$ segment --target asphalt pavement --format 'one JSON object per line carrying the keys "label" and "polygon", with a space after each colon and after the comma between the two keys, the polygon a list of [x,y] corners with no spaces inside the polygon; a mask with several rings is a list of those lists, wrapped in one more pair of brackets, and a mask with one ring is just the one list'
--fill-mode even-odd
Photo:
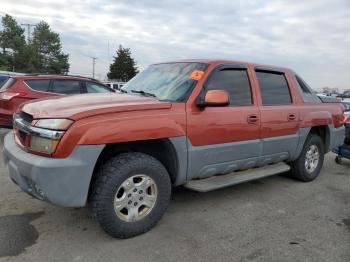
{"label": "asphalt pavement", "polygon": [[345,160],[341,166],[334,163],[334,153],[327,154],[324,167],[318,179],[310,183],[304,183],[291,179],[285,174],[262,179],[207,193],[198,193],[180,187],[175,189],[169,209],[154,229],[147,233],[131,239],[123,240],[114,239],[105,234],[91,217],[88,209],[84,208],[75,209],[59,207],[34,199],[21,191],[8,177],[8,171],[2,160],[3,137],[7,130],[0,130],[0,261],[87,261],[212,261],[319,261],[346,262],[350,261],[350,161]]}

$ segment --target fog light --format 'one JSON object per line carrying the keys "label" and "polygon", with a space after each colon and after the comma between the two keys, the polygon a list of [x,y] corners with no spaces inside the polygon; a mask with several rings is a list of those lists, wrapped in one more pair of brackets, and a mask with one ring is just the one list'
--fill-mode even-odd
{"label": "fog light", "polygon": [[55,150],[58,144],[59,140],[53,140],[51,139],[34,136],[32,136],[31,139],[30,144],[30,148],[33,150],[49,154],[52,154]]}

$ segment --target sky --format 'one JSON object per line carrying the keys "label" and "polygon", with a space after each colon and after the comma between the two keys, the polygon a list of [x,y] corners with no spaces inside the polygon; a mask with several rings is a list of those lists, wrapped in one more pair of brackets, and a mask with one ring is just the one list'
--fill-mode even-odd
{"label": "sky", "polygon": [[16,18],[19,23],[37,23],[43,20],[49,23],[53,31],[60,34],[64,52],[69,53],[70,73],[91,76],[92,72],[92,57],[96,57],[96,77],[104,80],[118,44],[130,48],[133,56],[141,70],[153,63],[190,58],[230,59],[289,67],[298,73],[316,90],[326,86],[350,90],[350,0],[309,0],[305,1],[263,0],[239,0],[193,1],[175,0],[171,1],[151,0],[128,1],[108,0],[55,0],[0,0],[0,17],[6,13]]}

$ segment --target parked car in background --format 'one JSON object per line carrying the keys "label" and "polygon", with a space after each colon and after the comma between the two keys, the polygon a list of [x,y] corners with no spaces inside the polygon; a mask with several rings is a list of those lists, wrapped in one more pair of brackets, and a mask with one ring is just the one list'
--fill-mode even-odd
{"label": "parked car in background", "polygon": [[341,96],[343,99],[347,99],[345,98],[350,99],[350,90],[346,90],[346,92],[345,90]]}
{"label": "parked car in background", "polygon": [[124,82],[119,82],[109,81],[105,81],[107,82],[102,82],[106,85],[111,88],[115,90],[120,90],[123,86],[126,83]]}
{"label": "parked car in background", "polygon": [[342,101],[342,103],[344,106],[345,110],[344,114],[345,120],[346,123],[350,124],[350,98],[349,101]]}
{"label": "parked car in background", "polygon": [[0,88],[2,85],[9,77],[17,75],[25,75],[22,73],[13,72],[7,71],[0,71]]}
{"label": "parked car in background", "polygon": [[332,151],[337,154],[336,159],[335,157],[335,162],[339,164],[342,164],[342,158],[350,159],[350,98],[347,98],[342,101],[345,110],[344,113],[344,120],[346,129],[345,131],[345,135],[344,144],[340,146],[333,149]]}
{"label": "parked car in background", "polygon": [[33,75],[13,75],[7,78],[0,88],[0,126],[11,127],[13,114],[22,103],[30,100],[52,96],[88,93],[109,93],[114,91],[96,80],[88,78],[82,77],[62,75],[42,75],[37,74]]}

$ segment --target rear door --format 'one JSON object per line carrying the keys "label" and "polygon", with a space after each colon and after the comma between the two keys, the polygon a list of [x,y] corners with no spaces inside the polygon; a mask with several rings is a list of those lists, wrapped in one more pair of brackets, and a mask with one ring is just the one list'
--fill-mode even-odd
{"label": "rear door", "polygon": [[295,153],[299,139],[299,113],[291,95],[291,90],[286,77],[285,72],[269,70],[267,69],[259,68],[255,70],[257,81],[259,87],[261,99],[260,111],[261,117],[261,127],[262,153],[260,161],[260,164],[263,165],[289,159]]}
{"label": "rear door", "polygon": [[260,116],[259,109],[254,98],[254,92],[249,77],[249,73],[245,66],[235,65],[221,65],[212,71],[205,83],[202,92],[213,89],[219,89],[227,91],[230,96],[230,102],[229,106],[221,107],[210,107],[202,108],[187,106],[187,135],[189,140],[188,149],[188,179],[192,179],[198,177],[202,178],[221,173],[227,173],[235,170],[253,167],[257,164],[260,153],[260,141],[259,137],[260,123]]}

